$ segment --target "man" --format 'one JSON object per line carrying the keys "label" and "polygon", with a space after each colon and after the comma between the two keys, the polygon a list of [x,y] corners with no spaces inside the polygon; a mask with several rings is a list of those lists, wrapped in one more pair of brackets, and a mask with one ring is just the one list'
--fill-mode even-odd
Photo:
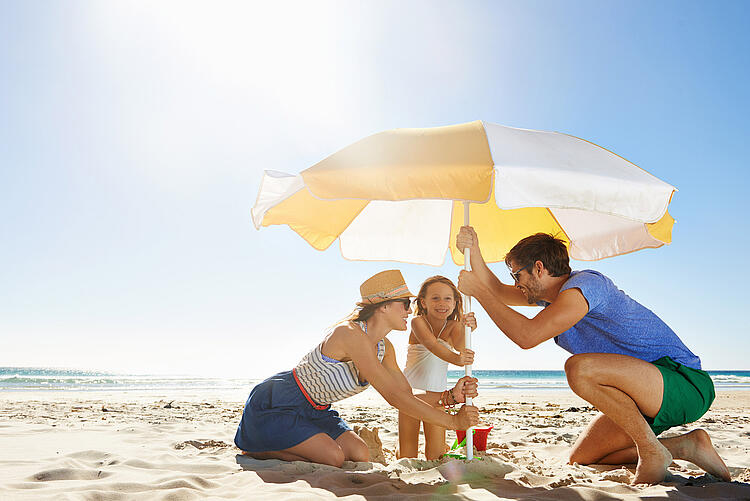
{"label": "man", "polygon": [[[461,227],[456,242],[458,250],[470,249],[473,272],[462,271],[457,285],[461,292],[475,297],[504,334],[524,350],[553,338],[559,346],[574,354],[566,361],[565,372],[571,389],[601,412],[578,437],[570,456],[570,463],[589,464],[620,464],[637,462],[634,483],[657,483],[662,481],[673,458],[683,459],[726,481],[730,480],[729,470],[716,452],[707,433],[701,428],[673,438],[657,439],[656,435],[669,428],[697,420],[707,411],[715,395],[711,378],[700,368],[700,359],[688,349],[671,329],[652,312],[630,298],[603,275],[591,270],[571,271],[566,245],[562,241],[546,234],[536,234],[521,240],[507,255],[505,261],[515,281],[515,286],[505,285],[490,271],[481,254],[476,233],[471,226]],[[530,320],[507,306],[530,304],[544,306],[543,310]]]}

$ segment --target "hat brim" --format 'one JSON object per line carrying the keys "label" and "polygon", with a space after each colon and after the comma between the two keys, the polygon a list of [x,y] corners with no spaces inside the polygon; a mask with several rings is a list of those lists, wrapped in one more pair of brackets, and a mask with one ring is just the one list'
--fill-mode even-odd
{"label": "hat brim", "polygon": [[377,301],[367,302],[362,302],[364,301],[356,302],[357,306],[363,307],[364,306],[380,304],[401,299],[407,299],[416,298],[416,296],[407,290],[407,293],[403,293],[393,297],[387,298],[377,298],[376,297]]}

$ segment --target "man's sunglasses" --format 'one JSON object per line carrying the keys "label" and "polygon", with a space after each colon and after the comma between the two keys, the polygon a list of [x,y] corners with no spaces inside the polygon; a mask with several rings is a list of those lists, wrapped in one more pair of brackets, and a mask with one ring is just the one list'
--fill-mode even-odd
{"label": "man's sunglasses", "polygon": [[524,270],[532,266],[534,264],[533,262],[525,266],[514,272],[509,270],[510,274],[514,280],[515,282],[519,282],[520,277],[520,273]]}

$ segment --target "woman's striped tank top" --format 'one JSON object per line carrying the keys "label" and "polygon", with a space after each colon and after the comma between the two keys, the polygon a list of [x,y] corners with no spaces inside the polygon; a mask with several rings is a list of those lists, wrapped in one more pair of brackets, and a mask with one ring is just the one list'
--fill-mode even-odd
{"label": "woman's striped tank top", "polygon": [[[359,383],[358,372],[352,360],[343,362],[328,357],[322,354],[322,342],[304,357],[293,370],[295,380],[305,396],[315,408],[324,409],[332,403],[360,393],[369,386],[369,382]],[[384,340],[380,340],[377,346],[377,359],[382,362],[385,352],[385,345]],[[366,323],[358,322],[359,326],[366,332]]]}

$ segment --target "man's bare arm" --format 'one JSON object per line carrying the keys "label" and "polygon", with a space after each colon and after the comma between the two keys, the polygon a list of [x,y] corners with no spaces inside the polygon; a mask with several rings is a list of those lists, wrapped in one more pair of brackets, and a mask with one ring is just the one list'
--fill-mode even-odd
{"label": "man's bare arm", "polygon": [[577,289],[569,289],[561,292],[554,302],[534,317],[530,319],[510,308],[492,292],[491,288],[482,288],[475,291],[475,296],[493,321],[508,338],[523,349],[529,349],[566,331],[578,322],[588,311],[588,305],[582,293]]}

